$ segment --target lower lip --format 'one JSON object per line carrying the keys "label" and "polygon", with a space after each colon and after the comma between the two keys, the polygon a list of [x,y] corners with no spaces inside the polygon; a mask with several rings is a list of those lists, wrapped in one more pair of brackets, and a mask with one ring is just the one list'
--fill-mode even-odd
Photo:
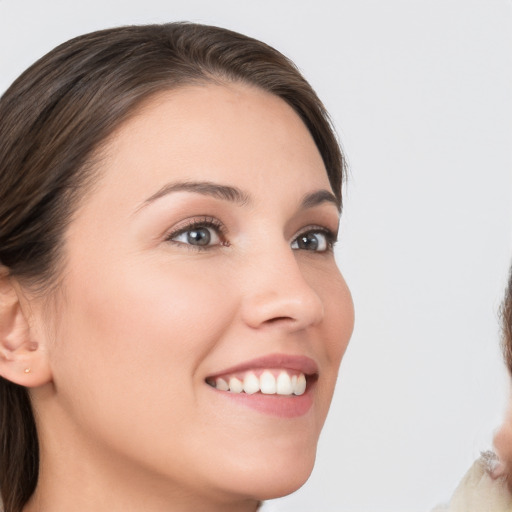
{"label": "lower lip", "polygon": [[312,389],[315,383],[313,381],[308,387],[305,393],[299,396],[293,395],[278,395],[276,394],[268,395],[260,393],[251,394],[241,393],[234,393],[227,391],[219,391],[212,387],[211,389],[222,396],[239,404],[253,409],[261,413],[277,417],[286,418],[293,418],[303,416],[311,409],[313,402]]}

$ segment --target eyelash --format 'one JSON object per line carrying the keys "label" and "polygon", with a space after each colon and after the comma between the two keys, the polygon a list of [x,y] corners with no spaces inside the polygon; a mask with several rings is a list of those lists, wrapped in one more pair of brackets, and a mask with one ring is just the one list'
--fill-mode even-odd
{"label": "eyelash", "polygon": [[[181,246],[186,246],[189,250],[204,251],[217,247],[230,247],[230,242],[226,239],[227,231],[224,225],[218,220],[212,217],[202,217],[204,218],[194,219],[168,234],[165,239],[168,242]],[[202,228],[210,228],[215,231],[220,240],[219,244],[201,246],[174,240],[179,236],[184,234]],[[293,238],[291,245],[295,244],[302,236],[310,234],[321,234],[325,237],[326,247],[323,251],[311,250],[308,252],[324,253],[331,252],[337,242],[337,235],[329,229],[317,225],[313,225],[305,228]],[[298,246],[292,250],[301,250]]]}

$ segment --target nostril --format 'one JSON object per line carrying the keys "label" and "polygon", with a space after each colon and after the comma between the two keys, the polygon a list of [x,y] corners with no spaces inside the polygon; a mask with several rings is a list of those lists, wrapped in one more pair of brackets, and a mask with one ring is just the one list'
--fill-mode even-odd
{"label": "nostril", "polygon": [[266,323],[275,324],[275,323],[284,322],[292,322],[296,321],[291,317],[285,316],[278,316],[280,317],[271,318],[266,321]]}

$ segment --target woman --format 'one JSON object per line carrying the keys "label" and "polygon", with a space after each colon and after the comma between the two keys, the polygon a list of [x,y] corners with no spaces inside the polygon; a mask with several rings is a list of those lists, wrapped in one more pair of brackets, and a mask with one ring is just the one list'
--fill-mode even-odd
{"label": "woman", "polygon": [[[480,512],[484,511],[497,512],[510,512],[512,508],[512,472],[510,467],[512,463],[512,409],[509,409],[506,419],[496,435],[494,440],[497,456],[491,452],[484,453],[481,458],[474,463],[457,488],[449,504],[445,507],[437,507],[434,512]],[[512,269],[511,269],[502,309],[502,345],[506,363],[510,374],[512,375]]]}
{"label": "woman", "polygon": [[21,75],[0,100],[0,411],[0,479],[5,512],[136,510],[255,511],[260,500],[285,495],[302,485],[312,470],[318,437],[328,410],[338,369],[353,328],[353,307],[349,291],[336,266],[332,250],[338,228],[344,162],[326,113],[310,86],[286,58],[263,43],[223,29],[189,24],[117,28],[81,36],[56,48]]}

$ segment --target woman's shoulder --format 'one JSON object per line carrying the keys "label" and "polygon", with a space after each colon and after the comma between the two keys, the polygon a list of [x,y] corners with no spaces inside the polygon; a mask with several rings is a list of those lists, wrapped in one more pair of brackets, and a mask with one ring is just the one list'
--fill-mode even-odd
{"label": "woman's shoulder", "polygon": [[485,452],[476,460],[472,466],[464,476],[454,493],[450,501],[447,505],[437,507],[431,512],[481,512],[485,511],[500,512],[512,512],[512,495],[509,490],[504,477],[496,478],[491,477],[491,472],[496,461],[495,455],[491,452]]}

